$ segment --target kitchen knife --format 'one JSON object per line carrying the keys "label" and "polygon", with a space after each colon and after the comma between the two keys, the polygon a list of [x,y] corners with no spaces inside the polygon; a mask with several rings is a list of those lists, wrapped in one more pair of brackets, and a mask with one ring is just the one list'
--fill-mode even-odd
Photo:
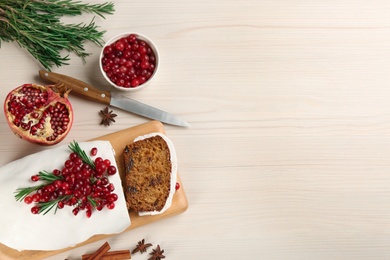
{"label": "kitchen knife", "polygon": [[71,77],[64,75],[43,70],[39,70],[40,77],[52,83],[63,83],[67,88],[72,90],[72,93],[76,93],[85,98],[108,105],[112,106],[149,118],[160,121],[167,124],[188,127],[189,124],[173,115],[161,110],[121,95],[114,92],[100,90],[86,83]]}

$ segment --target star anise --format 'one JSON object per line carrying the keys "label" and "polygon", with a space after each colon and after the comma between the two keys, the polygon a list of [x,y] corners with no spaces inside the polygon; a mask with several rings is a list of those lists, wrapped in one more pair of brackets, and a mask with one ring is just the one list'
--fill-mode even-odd
{"label": "star anise", "polygon": [[157,248],[152,250],[153,251],[149,254],[152,255],[148,260],[160,260],[166,257],[163,255],[164,251],[165,250],[161,250],[159,245],[157,245]]}
{"label": "star anise", "polygon": [[139,241],[136,247],[132,252],[133,254],[137,252],[141,252],[141,254],[145,252],[146,252],[147,248],[153,245],[150,243],[145,244],[145,239],[141,239],[143,240]]}
{"label": "star anise", "polygon": [[114,119],[117,115],[118,114],[114,114],[112,110],[111,112],[107,106],[104,110],[100,110],[100,112],[99,114],[102,118],[102,120],[100,124],[105,126],[109,126],[111,122],[115,122],[115,119]]}

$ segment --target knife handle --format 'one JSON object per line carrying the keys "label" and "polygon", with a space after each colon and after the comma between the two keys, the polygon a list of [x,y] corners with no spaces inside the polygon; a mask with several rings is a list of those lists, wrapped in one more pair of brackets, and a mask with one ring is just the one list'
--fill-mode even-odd
{"label": "knife handle", "polygon": [[86,83],[71,77],[60,74],[47,71],[43,70],[39,70],[39,74],[41,78],[47,80],[52,83],[63,83],[67,88],[72,90],[72,92],[76,93],[90,100],[96,101],[108,105],[110,104],[111,97],[111,93],[108,91],[103,91],[96,88]]}

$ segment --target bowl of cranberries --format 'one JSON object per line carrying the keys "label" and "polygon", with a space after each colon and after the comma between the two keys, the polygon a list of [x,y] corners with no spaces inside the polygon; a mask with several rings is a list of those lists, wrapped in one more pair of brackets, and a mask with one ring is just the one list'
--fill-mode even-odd
{"label": "bowl of cranberries", "polygon": [[100,68],[103,75],[108,82],[114,87],[119,90],[126,91],[138,90],[146,86],[155,76],[159,65],[159,53],[154,43],[150,39],[143,35],[138,33],[123,33],[115,36],[106,42],[102,49],[100,56]]}

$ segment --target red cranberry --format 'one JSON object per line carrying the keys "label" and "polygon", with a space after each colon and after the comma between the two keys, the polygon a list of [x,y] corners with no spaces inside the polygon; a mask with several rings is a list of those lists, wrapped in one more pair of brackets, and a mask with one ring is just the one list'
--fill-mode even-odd
{"label": "red cranberry", "polygon": [[120,41],[118,41],[115,45],[116,50],[121,51],[123,51],[125,46],[124,47],[124,43]]}
{"label": "red cranberry", "polygon": [[[103,50],[103,56],[101,62],[102,68],[108,78],[115,84],[120,87],[129,88],[134,88],[146,82],[153,74],[156,68],[156,61],[155,54],[149,45],[149,44],[144,41],[139,39],[135,34],[130,34],[129,36],[123,37],[107,46]],[[146,69],[149,73],[147,74],[144,72]]]}

